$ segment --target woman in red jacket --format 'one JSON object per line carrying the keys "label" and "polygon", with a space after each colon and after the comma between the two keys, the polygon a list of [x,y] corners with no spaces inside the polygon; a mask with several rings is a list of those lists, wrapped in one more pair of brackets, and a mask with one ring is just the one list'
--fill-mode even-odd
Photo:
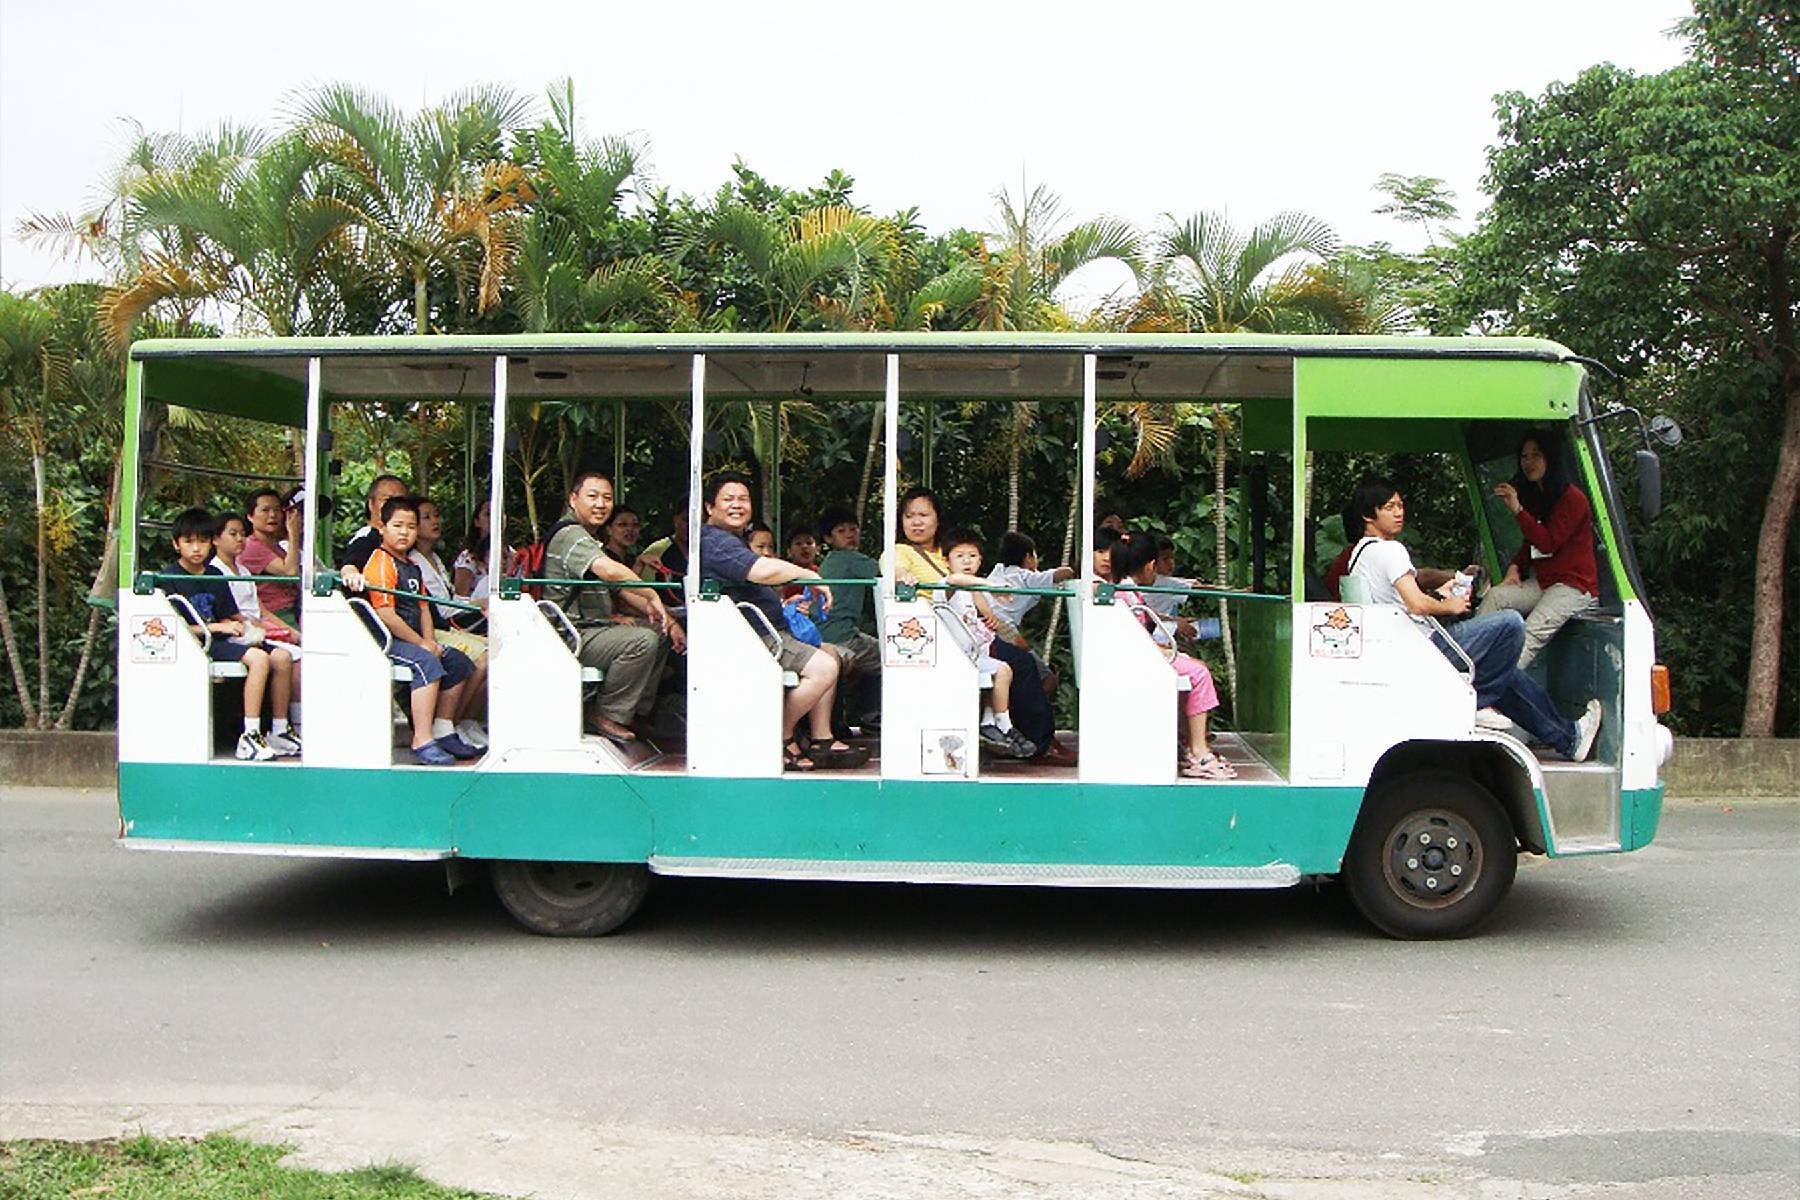
{"label": "woman in red jacket", "polygon": [[1525,616],[1526,634],[1518,665],[1524,669],[1568,619],[1598,604],[1599,595],[1591,505],[1581,490],[1570,483],[1561,467],[1555,435],[1533,431],[1522,440],[1518,453],[1518,472],[1511,481],[1495,485],[1494,492],[1513,513],[1523,535],[1523,544],[1508,566],[1504,578],[1488,591],[1478,610],[1483,613],[1512,608]]}

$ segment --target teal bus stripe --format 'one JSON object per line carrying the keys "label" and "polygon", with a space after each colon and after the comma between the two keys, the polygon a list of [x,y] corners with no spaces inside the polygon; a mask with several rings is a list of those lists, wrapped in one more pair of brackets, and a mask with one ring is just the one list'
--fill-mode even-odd
{"label": "teal bus stripe", "polygon": [[123,763],[121,767],[121,811],[127,837],[262,844],[453,850],[464,857],[583,861],[642,861],[654,854],[730,858],[1205,866],[1291,865],[1304,873],[1331,873],[1337,869],[1361,800],[1361,788],[1293,788],[1232,784],[1147,786],[879,780],[860,776],[727,780],[651,773],[627,776],[520,774],[425,768],[360,771],[221,763],[194,765]]}

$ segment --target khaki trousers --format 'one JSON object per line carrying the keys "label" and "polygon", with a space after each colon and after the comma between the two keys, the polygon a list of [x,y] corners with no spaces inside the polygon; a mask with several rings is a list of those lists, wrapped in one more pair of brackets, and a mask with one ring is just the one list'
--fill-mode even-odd
{"label": "khaki trousers", "polygon": [[1598,599],[1566,584],[1558,583],[1544,590],[1535,579],[1526,579],[1517,585],[1498,584],[1490,588],[1479,605],[1478,612],[1482,614],[1505,610],[1517,611],[1525,617],[1525,638],[1517,665],[1521,669],[1527,667],[1559,629],[1572,617],[1598,604]]}
{"label": "khaki trousers", "polygon": [[668,645],[661,632],[642,626],[600,626],[582,630],[578,658],[582,665],[598,668],[602,673],[598,703],[600,715],[621,724],[628,724],[638,716],[649,714],[653,705]]}

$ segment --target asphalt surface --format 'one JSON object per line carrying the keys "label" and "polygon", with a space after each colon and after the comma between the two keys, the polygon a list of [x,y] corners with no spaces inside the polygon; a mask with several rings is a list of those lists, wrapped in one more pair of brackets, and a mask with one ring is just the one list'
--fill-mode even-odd
{"label": "asphalt surface", "polygon": [[122,852],[111,843],[117,819],[109,794],[0,789],[0,1136],[94,1136],[137,1129],[186,1134],[224,1126],[297,1144],[303,1160],[333,1165],[400,1158],[447,1182],[541,1195],[1061,1195],[1791,1197],[1800,1193],[1800,803],[1672,803],[1657,844],[1633,855],[1522,864],[1515,891],[1477,939],[1401,945],[1370,934],[1334,889],[1239,894],[990,890],[664,880],[628,929],[609,939],[555,942],[517,932],[481,884],[447,895],[441,867]]}

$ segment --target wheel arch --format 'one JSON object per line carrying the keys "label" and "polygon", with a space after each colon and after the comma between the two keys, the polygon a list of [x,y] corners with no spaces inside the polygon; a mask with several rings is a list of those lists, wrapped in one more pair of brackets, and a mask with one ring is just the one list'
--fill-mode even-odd
{"label": "wheel arch", "polygon": [[1421,740],[1398,743],[1383,754],[1372,771],[1366,793],[1372,793],[1388,781],[1422,770],[1448,771],[1467,776],[1484,787],[1496,799],[1505,812],[1522,847],[1535,854],[1548,852],[1544,824],[1532,770],[1520,758],[1518,753],[1497,739],[1464,741]]}

